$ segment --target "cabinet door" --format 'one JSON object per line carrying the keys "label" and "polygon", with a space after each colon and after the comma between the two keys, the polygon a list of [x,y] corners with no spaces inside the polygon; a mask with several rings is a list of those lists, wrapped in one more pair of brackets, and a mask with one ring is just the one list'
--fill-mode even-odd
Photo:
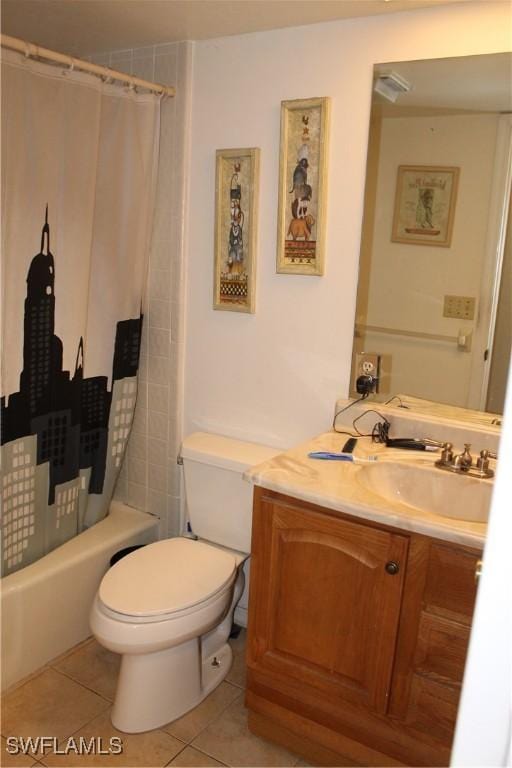
{"label": "cabinet door", "polygon": [[[296,505],[261,495],[261,501],[254,506],[248,662],[250,667],[293,682],[322,696],[354,702],[384,713],[387,707],[409,538],[324,513],[317,508],[308,508],[299,501]],[[385,566],[391,561],[397,562],[399,568],[396,574],[388,573]]]}

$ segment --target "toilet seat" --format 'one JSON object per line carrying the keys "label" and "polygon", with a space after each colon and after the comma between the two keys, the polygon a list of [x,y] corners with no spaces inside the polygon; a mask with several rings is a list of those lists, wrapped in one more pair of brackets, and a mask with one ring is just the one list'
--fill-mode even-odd
{"label": "toilet seat", "polygon": [[194,614],[202,614],[208,611],[211,605],[217,603],[224,593],[229,593],[235,580],[235,575],[227,583],[224,587],[207,599],[191,607],[178,611],[147,616],[124,614],[107,607],[97,596],[97,602],[100,611],[107,617],[123,624],[129,624],[134,626],[164,624],[172,621],[176,622],[183,618],[191,621]]}
{"label": "toilet seat", "polygon": [[111,615],[125,621],[152,622],[185,615],[206,606],[231,584],[236,576],[237,561],[233,553],[193,539],[181,538],[172,538],[150,544],[132,553],[121,560],[106,573],[100,585],[98,596],[103,608]]}

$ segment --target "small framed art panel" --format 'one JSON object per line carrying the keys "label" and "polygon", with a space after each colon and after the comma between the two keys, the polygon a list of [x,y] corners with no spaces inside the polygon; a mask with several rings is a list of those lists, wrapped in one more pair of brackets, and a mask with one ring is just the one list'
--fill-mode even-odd
{"label": "small framed art panel", "polygon": [[283,101],[281,107],[281,133],[277,255],[277,273],[312,275],[322,275],[324,271],[328,133],[330,101],[328,97],[303,100]]}
{"label": "small framed art panel", "polygon": [[429,166],[403,166],[398,168],[391,242],[449,247],[451,243],[459,175],[459,167]]}
{"label": "small framed art panel", "polygon": [[253,313],[255,308],[256,249],[257,245],[257,212],[260,150],[256,147],[247,149],[219,149],[216,153],[215,249],[214,282],[214,309]]}

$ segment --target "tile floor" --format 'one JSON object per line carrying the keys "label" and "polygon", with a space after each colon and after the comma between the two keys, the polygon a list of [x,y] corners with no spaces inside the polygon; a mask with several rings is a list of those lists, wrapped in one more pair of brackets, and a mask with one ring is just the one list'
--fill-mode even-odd
{"label": "tile floor", "polygon": [[[306,766],[299,757],[278,746],[252,735],[247,728],[247,714],[244,705],[245,665],[245,629],[237,639],[231,641],[234,654],[234,663],[225,681],[195,709],[177,721],[151,732],[131,735],[121,733],[112,726],[109,715],[114,694],[120,657],[105,650],[91,638],[49,664],[5,695],[2,701],[2,748],[0,766],[44,766],[66,768],[74,766],[109,767],[143,766],[147,768],[159,768],[166,766]],[[113,735],[123,740],[123,753],[119,755],[60,755],[51,750],[31,755],[12,755],[7,752],[7,736],[25,737],[54,736],[61,742],[72,735],[77,743],[80,738],[101,737],[104,747]]]}

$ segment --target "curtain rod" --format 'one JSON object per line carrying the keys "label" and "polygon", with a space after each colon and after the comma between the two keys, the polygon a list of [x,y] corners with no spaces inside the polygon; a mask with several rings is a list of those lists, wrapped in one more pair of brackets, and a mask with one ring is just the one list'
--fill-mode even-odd
{"label": "curtain rod", "polygon": [[176,88],[155,83],[124,73],[64,54],[59,53],[20,39],[3,34],[1,34],[1,46],[24,53],[28,57],[44,59],[57,63],[66,65],[71,69],[75,69],[90,73],[103,78],[121,81],[132,86],[138,86],[166,96],[174,96]]}

